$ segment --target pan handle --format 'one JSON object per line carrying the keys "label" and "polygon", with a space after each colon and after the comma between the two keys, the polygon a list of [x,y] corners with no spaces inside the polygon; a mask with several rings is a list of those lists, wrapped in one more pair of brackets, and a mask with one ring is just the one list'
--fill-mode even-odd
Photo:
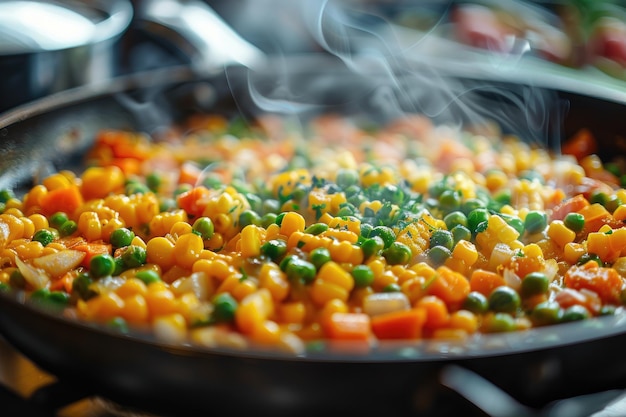
{"label": "pan handle", "polygon": [[210,7],[204,1],[194,0],[133,0],[136,24],[144,31],[155,38],[160,39],[184,55],[189,61],[192,68],[201,71],[214,68],[220,68],[225,65],[236,64],[253,67],[264,59],[264,54],[257,48],[248,42],[237,33]]}

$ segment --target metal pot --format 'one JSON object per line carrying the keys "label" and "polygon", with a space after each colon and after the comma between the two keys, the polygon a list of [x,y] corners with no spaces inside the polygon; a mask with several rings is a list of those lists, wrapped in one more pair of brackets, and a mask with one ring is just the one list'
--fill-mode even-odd
{"label": "metal pot", "polygon": [[0,112],[22,103],[69,88],[111,78],[115,75],[117,54],[114,46],[131,22],[133,11],[131,4],[125,0],[57,0],[45,2],[32,0],[9,0],[0,3],[0,73],[2,77],[0,84]]}

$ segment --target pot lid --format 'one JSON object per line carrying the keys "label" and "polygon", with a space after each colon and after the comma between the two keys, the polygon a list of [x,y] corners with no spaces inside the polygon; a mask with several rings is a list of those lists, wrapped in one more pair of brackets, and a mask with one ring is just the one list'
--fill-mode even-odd
{"label": "pot lid", "polygon": [[65,49],[93,43],[115,37],[123,32],[130,22],[132,15],[132,7],[129,2],[120,0],[108,1],[93,1],[81,2],[69,0],[62,0],[50,2],[22,0],[0,1],[0,55],[5,55]]}

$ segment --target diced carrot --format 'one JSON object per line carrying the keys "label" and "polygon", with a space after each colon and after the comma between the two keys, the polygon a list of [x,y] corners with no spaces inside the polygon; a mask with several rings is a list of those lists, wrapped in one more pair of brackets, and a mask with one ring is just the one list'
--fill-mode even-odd
{"label": "diced carrot", "polygon": [[570,288],[565,288],[555,294],[555,301],[563,308],[567,308],[576,305],[581,305],[587,308],[588,311],[593,314],[598,314],[602,306],[602,301],[598,295],[592,291],[584,289],[578,290]]}
{"label": "diced carrot", "polygon": [[562,153],[576,157],[579,160],[589,155],[596,153],[598,148],[597,143],[592,133],[587,129],[582,129],[563,144],[561,148]]}
{"label": "diced carrot", "polygon": [[599,267],[597,263],[593,262],[588,262],[581,266],[573,266],[565,272],[564,283],[566,287],[578,290],[586,289],[595,292],[605,302],[612,303],[616,303],[620,302],[620,296],[622,288],[624,285],[624,280],[615,269],[611,268]]}
{"label": "diced carrot", "polygon": [[440,266],[436,271],[435,277],[428,283],[427,293],[438,297],[450,306],[460,303],[466,298],[470,291],[470,283],[464,275],[454,271],[446,266]]}
{"label": "diced carrot", "polygon": [[183,184],[198,185],[199,180],[202,173],[202,170],[195,164],[190,162],[186,162],[181,165],[179,172],[179,178],[178,180],[179,184]]}
{"label": "diced carrot", "polygon": [[325,321],[324,330],[329,339],[342,340],[367,340],[370,336],[371,333],[370,318],[367,314],[359,313],[342,313],[338,312],[333,314]]}
{"label": "diced carrot", "polygon": [[396,311],[383,314],[376,316],[371,319],[371,325],[373,333],[380,339],[416,339],[421,337],[422,333],[422,329],[426,321],[426,309],[415,308],[413,309]]}
{"label": "diced carrot", "polygon": [[500,275],[494,272],[486,270],[481,269],[477,269],[472,272],[469,283],[471,291],[476,291],[488,297],[494,289],[501,286],[506,285],[504,278]]}
{"label": "diced carrot", "polygon": [[209,194],[210,190],[203,186],[199,186],[193,188],[190,190],[180,194],[177,198],[177,202],[179,207],[187,212],[192,217],[200,216],[203,212],[207,203],[206,198]]}
{"label": "diced carrot", "polygon": [[53,291],[64,291],[68,293],[72,293],[73,281],[75,277],[76,273],[72,271],[63,275],[59,278],[53,281],[50,286],[49,289]]}
{"label": "diced carrot", "polygon": [[598,203],[593,203],[577,211],[584,216],[585,220],[583,231],[583,235],[593,232],[597,232],[604,224],[608,224],[613,228],[618,228],[624,225],[623,223],[614,219],[612,215],[605,207]]}
{"label": "diced carrot", "polygon": [[84,267],[88,268],[91,260],[94,256],[102,254],[111,254],[112,248],[111,244],[99,243],[86,243],[73,246],[72,249],[87,253],[81,264]]}
{"label": "diced carrot", "polygon": [[563,220],[568,213],[578,212],[585,207],[590,205],[589,201],[581,194],[580,194],[562,202],[554,207],[552,211],[552,220]]}
{"label": "diced carrot", "polygon": [[449,320],[449,312],[447,307],[443,300],[433,295],[429,295],[422,298],[416,303],[415,308],[426,310],[426,320],[423,326],[429,329],[434,329],[443,327],[447,325]]}
{"label": "diced carrot", "polygon": [[50,191],[41,197],[40,202],[42,210],[45,215],[51,215],[58,212],[64,212],[71,216],[83,203],[83,198],[78,187],[74,186],[69,186],[71,187],[57,189]]}

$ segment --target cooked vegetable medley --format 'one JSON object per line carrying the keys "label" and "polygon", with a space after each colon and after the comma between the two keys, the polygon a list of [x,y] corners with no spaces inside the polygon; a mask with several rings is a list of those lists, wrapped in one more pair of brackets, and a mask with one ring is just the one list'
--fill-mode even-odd
{"label": "cooked vegetable medley", "polygon": [[308,343],[327,340],[359,340],[365,345],[389,339],[464,339],[479,333],[515,331],[617,313],[626,300],[626,190],[620,188],[621,165],[603,163],[592,153],[593,137],[583,131],[563,148],[572,155],[556,156],[512,138],[473,134],[434,126],[422,117],[409,117],[378,130],[364,129],[339,116],[320,116],[302,131],[267,116],[253,126],[213,115],[197,117],[159,142],[134,132],[101,131],[88,157],[88,168],[79,175],[65,170],[48,176],[18,199],[9,189],[0,192],[0,284],[4,290],[23,290],[33,302],[72,317],[117,328],[145,330],[168,342],[232,347],[265,346],[300,353]]}

